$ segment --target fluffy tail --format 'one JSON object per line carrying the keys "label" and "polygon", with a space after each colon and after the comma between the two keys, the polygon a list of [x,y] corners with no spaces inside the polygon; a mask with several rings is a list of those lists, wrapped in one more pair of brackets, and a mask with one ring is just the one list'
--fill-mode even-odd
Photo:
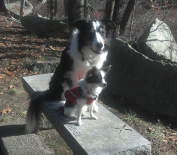
{"label": "fluffy tail", "polygon": [[26,129],[25,129],[27,133],[30,133],[36,131],[38,128],[38,124],[40,120],[40,118],[42,111],[41,112],[42,106],[41,108],[44,98],[44,93],[46,92],[35,92],[31,97],[31,99],[28,111],[27,110],[26,123]]}

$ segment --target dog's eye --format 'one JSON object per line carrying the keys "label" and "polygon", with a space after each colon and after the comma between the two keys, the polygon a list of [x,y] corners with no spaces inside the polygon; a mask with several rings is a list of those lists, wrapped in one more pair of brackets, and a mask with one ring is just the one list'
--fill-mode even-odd
{"label": "dog's eye", "polygon": [[105,33],[104,29],[100,29],[100,33],[103,35],[106,35],[106,31]]}

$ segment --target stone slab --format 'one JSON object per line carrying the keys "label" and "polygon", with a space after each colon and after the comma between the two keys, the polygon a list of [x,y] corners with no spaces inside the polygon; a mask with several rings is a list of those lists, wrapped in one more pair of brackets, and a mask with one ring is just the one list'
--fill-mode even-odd
{"label": "stone slab", "polygon": [[[98,120],[94,120],[90,119],[88,112],[82,119],[83,123],[81,127],[76,125],[76,120],[72,120],[68,118],[63,115],[63,111],[59,109],[60,103],[57,109],[57,101],[53,102],[45,102],[43,108],[43,112],[56,129],[72,150],[74,154],[81,155],[89,154],[90,155],[105,155],[112,154],[116,155],[129,154],[133,155],[138,154],[144,154],[148,155],[151,154],[151,146],[150,142],[143,137],[133,129],[104,107],[98,103],[99,111],[96,115],[98,118]],[[44,74],[42,75],[38,75],[34,76],[24,77],[23,80],[25,90],[30,91],[43,90],[48,87],[47,83],[49,83],[50,77],[53,74]],[[45,85],[44,83],[45,80]]]}
{"label": "stone slab", "polygon": [[54,73],[47,73],[49,74],[44,74],[33,76],[31,76],[23,77],[22,82],[23,80],[23,86],[26,91],[29,95],[33,93],[33,92],[40,91],[44,91],[48,89],[48,85],[47,85],[49,82],[53,74]]}
{"label": "stone slab", "polygon": [[[21,1],[18,1],[14,3],[5,4],[5,5],[7,9],[8,10],[12,12],[14,14],[15,14],[19,19],[20,15]],[[25,6],[23,8],[23,16],[30,15],[28,14],[32,13],[33,5],[32,7],[31,3],[26,0],[25,2]]]}
{"label": "stone slab", "polygon": [[48,150],[43,147],[42,143],[39,138],[36,134],[26,134],[25,131],[25,120],[23,119],[18,119],[16,120],[11,122],[5,123],[1,123],[0,126],[0,150],[2,150],[2,152],[0,152],[1,155],[1,153],[4,155],[47,155],[52,154],[51,151]]}

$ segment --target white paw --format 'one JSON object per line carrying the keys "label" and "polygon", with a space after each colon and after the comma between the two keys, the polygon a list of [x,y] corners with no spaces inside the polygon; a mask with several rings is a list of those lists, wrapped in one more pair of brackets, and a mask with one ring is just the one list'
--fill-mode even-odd
{"label": "white paw", "polygon": [[94,115],[93,114],[92,119],[93,119],[97,120],[98,118]]}
{"label": "white paw", "polygon": [[77,123],[79,127],[80,126],[82,125],[82,121],[78,121]]}

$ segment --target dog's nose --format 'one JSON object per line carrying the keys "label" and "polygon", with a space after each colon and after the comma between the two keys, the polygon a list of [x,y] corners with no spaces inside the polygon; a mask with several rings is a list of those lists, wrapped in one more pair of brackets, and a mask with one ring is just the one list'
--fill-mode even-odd
{"label": "dog's nose", "polygon": [[107,83],[102,84],[105,86],[103,87],[107,87]]}
{"label": "dog's nose", "polygon": [[97,46],[100,50],[103,46],[103,43],[97,43]]}

